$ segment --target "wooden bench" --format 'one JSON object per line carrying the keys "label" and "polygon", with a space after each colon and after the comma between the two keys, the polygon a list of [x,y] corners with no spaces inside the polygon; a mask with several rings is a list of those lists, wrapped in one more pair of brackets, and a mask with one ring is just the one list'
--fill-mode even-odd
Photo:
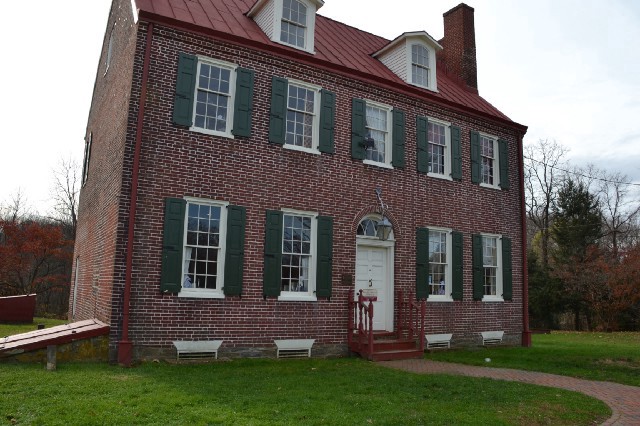
{"label": "wooden bench", "polygon": [[429,334],[425,336],[427,342],[426,349],[445,348],[450,348],[450,342],[453,334]]}
{"label": "wooden bench", "polygon": [[277,348],[277,358],[290,358],[311,357],[311,349],[316,339],[291,339],[287,340],[273,340]]}
{"label": "wooden bench", "polygon": [[212,359],[217,359],[218,355],[218,351],[223,341],[221,340],[215,340],[211,341],[172,341],[177,351],[177,360]]}
{"label": "wooden bench", "polygon": [[482,338],[482,344],[483,346],[492,345],[496,345],[501,343],[503,338],[504,332],[505,331],[487,331],[485,332],[481,332]]}

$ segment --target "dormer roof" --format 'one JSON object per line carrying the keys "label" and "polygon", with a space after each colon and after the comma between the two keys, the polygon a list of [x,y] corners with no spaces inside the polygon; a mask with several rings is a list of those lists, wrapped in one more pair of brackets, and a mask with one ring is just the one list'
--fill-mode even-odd
{"label": "dormer roof", "polygon": [[[248,17],[253,18],[257,13],[260,10],[264,7],[266,3],[272,2],[274,0],[257,0],[253,6],[251,8],[246,14]],[[316,6],[316,10],[320,9],[324,4],[324,0],[308,0],[311,1]]]}
{"label": "dormer roof", "polygon": [[438,42],[425,31],[417,31],[415,32],[406,32],[397,37],[381,49],[376,52],[372,55],[375,58],[379,58],[403,43],[410,38],[416,38],[422,41],[426,44],[434,48],[437,52],[442,50],[443,48]]}

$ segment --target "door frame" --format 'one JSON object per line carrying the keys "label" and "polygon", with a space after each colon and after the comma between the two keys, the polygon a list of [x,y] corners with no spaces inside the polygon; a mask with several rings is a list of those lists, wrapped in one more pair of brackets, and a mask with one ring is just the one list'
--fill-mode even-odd
{"label": "door frame", "polygon": [[[370,237],[362,236],[356,236],[356,259],[357,259],[359,248],[364,247],[383,248],[386,252],[386,289],[385,294],[386,306],[385,306],[387,314],[385,321],[385,331],[394,331],[394,320],[395,316],[394,303],[394,274],[395,252],[395,241],[391,238],[385,241]],[[357,277],[355,277],[354,286],[357,281]]]}

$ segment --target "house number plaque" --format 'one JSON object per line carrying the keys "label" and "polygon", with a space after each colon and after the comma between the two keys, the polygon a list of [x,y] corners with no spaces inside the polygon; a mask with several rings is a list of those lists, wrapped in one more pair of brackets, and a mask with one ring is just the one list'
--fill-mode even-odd
{"label": "house number plaque", "polygon": [[377,301],[377,289],[363,289],[362,291],[362,295],[365,300],[372,301]]}

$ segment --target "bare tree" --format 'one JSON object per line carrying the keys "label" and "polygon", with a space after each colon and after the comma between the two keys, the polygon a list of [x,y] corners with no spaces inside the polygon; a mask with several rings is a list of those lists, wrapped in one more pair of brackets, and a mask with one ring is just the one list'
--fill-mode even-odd
{"label": "bare tree", "polygon": [[53,209],[53,219],[67,227],[71,238],[75,238],[77,219],[78,200],[81,183],[80,180],[80,168],[77,162],[71,158],[67,159],[61,158],[57,167],[53,170],[54,184],[52,195],[54,204]]}
{"label": "bare tree", "polygon": [[600,179],[598,183],[599,194],[604,217],[603,224],[603,234],[605,241],[609,246],[612,259],[617,262],[619,259],[619,254],[621,246],[629,246],[633,244],[635,228],[640,211],[640,200],[632,196],[630,189],[631,180],[625,175],[619,172],[609,173],[604,171],[599,174]]}
{"label": "bare tree", "polygon": [[18,188],[7,203],[0,204],[0,218],[9,222],[14,223],[23,219],[27,218],[31,215],[26,196],[21,188]]}
{"label": "bare tree", "polygon": [[552,217],[551,213],[556,194],[562,182],[562,172],[558,168],[564,165],[564,158],[569,149],[554,141],[540,140],[536,143],[525,145],[524,150],[525,176],[526,206],[529,220],[541,234],[541,258],[543,270],[548,270],[549,261],[550,227]]}

